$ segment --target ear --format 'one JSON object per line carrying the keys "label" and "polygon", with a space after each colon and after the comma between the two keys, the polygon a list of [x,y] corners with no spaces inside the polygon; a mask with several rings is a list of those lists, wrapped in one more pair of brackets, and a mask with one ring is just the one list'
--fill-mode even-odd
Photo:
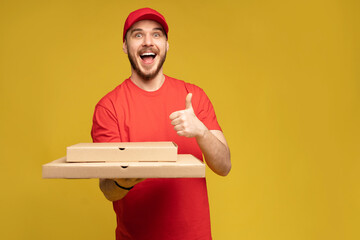
{"label": "ear", "polygon": [[128,54],[127,47],[127,42],[125,38],[125,41],[123,43],[123,50],[125,54]]}
{"label": "ear", "polygon": [[169,42],[167,40],[166,44],[168,45],[166,47],[168,52],[169,48]]}

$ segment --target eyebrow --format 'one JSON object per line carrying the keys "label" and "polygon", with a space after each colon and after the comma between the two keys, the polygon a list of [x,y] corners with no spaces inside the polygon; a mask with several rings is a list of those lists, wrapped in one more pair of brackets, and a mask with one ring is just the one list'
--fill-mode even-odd
{"label": "eyebrow", "polygon": [[164,29],[162,28],[155,28],[152,30],[158,30],[164,32]]}
{"label": "eyebrow", "polygon": [[[136,28],[131,30],[131,34],[134,32],[138,31],[142,31],[144,30],[140,28]],[[153,28],[153,30],[158,30],[163,32],[164,34],[164,29],[162,28]]]}
{"label": "eyebrow", "polygon": [[142,29],[140,28],[134,28],[136,29],[132,29],[131,32],[132,33],[136,31],[142,31]]}

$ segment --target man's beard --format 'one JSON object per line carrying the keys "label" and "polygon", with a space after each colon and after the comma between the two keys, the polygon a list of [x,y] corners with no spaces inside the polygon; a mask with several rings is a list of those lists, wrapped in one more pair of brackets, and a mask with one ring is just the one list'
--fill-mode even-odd
{"label": "man's beard", "polygon": [[147,73],[143,72],[137,64],[136,60],[135,62],[135,57],[132,57],[128,47],[128,58],[132,67],[137,74],[143,79],[146,80],[150,80],[154,78],[158,74],[162,67],[165,61],[167,52],[165,50],[165,54],[163,58],[159,56],[161,55],[156,55],[160,57],[160,58],[159,64],[155,70],[155,71]]}

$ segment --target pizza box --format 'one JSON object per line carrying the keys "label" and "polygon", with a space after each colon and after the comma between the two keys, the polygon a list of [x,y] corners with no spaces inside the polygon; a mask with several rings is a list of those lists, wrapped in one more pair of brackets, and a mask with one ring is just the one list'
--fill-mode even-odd
{"label": "pizza box", "polygon": [[66,161],[69,162],[129,162],[136,161],[134,162],[145,161],[177,161],[177,145],[172,142],[112,142],[110,143],[80,143],[67,147],[67,156]]}
{"label": "pizza box", "polygon": [[77,163],[66,162],[66,157],[63,157],[54,161],[43,165],[42,168],[42,178],[66,178],[76,179],[99,178],[205,178],[205,164],[194,156],[189,154],[180,154],[176,156],[178,161],[172,162],[107,162]]}

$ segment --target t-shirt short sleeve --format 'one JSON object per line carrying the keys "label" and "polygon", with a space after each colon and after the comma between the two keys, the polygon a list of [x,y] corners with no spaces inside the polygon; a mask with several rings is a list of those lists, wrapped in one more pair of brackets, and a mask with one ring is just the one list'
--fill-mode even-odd
{"label": "t-shirt short sleeve", "polygon": [[[222,131],[222,130],[217,120],[216,114],[212,104],[210,100],[203,90],[199,87],[195,87],[194,90],[193,99],[195,94],[199,95],[198,96],[198,106],[196,106],[195,113],[199,120],[210,130],[218,130]],[[197,98],[196,96],[195,99]]]}
{"label": "t-shirt short sleeve", "polygon": [[120,142],[120,137],[117,120],[113,113],[107,108],[99,104],[97,104],[95,108],[94,114],[93,117],[93,124],[91,133],[93,140],[93,142]]}

